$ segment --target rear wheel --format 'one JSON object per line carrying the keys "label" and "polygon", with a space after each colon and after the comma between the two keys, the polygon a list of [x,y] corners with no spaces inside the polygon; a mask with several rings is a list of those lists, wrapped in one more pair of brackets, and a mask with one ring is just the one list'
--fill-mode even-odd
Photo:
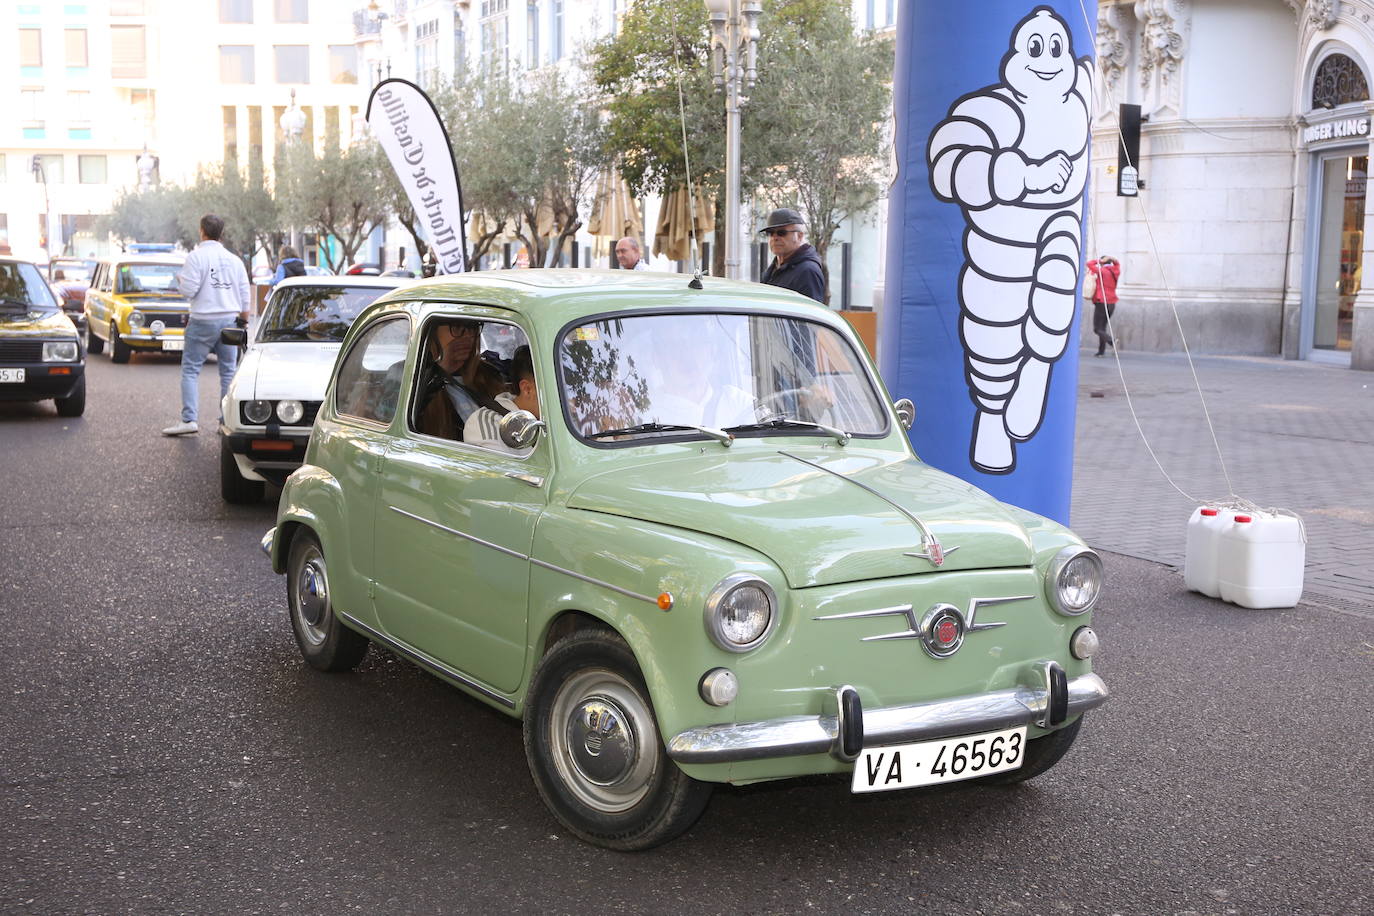
{"label": "rear wheel", "polygon": [[977,781],[990,785],[1009,785],[1026,781],[1046,772],[1062,759],[1074,743],[1083,722],[1081,715],[1075,722],[1041,737],[1028,741],[1022,766],[1016,769],[982,778]]}
{"label": "rear wheel", "polygon": [[59,416],[66,417],[80,417],[84,412],[86,401],[86,384],[84,374],[78,381],[76,385],[67,397],[54,399]]}
{"label": "rear wheel", "polygon": [[323,671],[334,672],[351,670],[359,664],[370,645],[365,637],[343,625],[333,612],[326,562],[318,541],[312,533],[302,530],[292,539],[288,564],[288,600],[291,625],[302,656],[311,666]]}
{"label": "rear wheel", "polygon": [[120,364],[128,363],[132,354],[132,348],[122,340],[115,325],[111,323],[110,330],[111,358],[113,363]]}
{"label": "rear wheel", "polygon": [[264,485],[262,481],[250,480],[242,476],[227,439],[222,435],[220,445],[220,461],[221,495],[226,502],[233,504],[246,504],[260,502],[264,493]]}
{"label": "rear wheel", "polygon": [[575,834],[591,843],[619,850],[642,850],[661,844],[683,833],[699,818],[710,796],[713,787],[686,776],[666,754],[643,677],[630,649],[616,634],[601,629],[581,631],[558,642],[543,658],[533,676],[524,721],[526,757],[539,794],[557,818]]}
{"label": "rear wheel", "polygon": [[89,354],[98,355],[102,353],[106,342],[96,334],[93,329],[93,323],[88,320],[85,330],[85,335],[86,347]]}

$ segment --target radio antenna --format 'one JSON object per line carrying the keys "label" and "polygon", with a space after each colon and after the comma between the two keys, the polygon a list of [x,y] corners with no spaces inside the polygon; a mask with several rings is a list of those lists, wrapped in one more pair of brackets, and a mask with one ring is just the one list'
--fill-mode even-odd
{"label": "radio antenna", "polygon": [[694,277],[689,286],[695,289],[702,289],[702,278],[705,268],[701,260],[701,249],[697,234],[696,200],[692,181],[685,116],[685,104],[682,83],[682,63],[680,52],[677,56],[676,80],[678,95],[680,123],[688,200],[690,246],[689,250],[695,270]]}

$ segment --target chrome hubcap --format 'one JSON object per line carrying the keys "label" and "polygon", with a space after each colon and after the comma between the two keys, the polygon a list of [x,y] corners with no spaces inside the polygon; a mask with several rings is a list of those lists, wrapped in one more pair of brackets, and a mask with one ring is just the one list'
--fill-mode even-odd
{"label": "chrome hubcap", "polygon": [[565,785],[583,803],[603,813],[623,812],[646,797],[660,764],[661,750],[651,712],[636,690],[621,676],[604,668],[575,673],[557,692],[550,722],[550,737],[554,762]]}
{"label": "chrome hubcap", "polygon": [[310,643],[317,645],[325,641],[325,633],[320,627],[327,620],[329,607],[329,592],[325,564],[322,555],[312,547],[303,559],[296,576],[295,599],[296,611],[302,634]]}

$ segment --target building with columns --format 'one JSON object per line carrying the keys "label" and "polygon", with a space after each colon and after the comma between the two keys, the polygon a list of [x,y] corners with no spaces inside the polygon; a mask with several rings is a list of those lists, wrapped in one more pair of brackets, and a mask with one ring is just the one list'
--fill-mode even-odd
{"label": "building with columns", "polygon": [[[1363,264],[1372,241],[1365,198],[1372,134],[1371,67],[1374,62],[1374,2],[1359,0],[1105,0],[1099,4],[1097,114],[1094,135],[1094,193],[1087,234],[1089,255],[1112,254],[1123,260],[1121,303],[1112,319],[1123,349],[1180,350],[1174,308],[1194,352],[1272,355],[1374,370],[1374,290],[1363,290]],[[1118,125],[1122,105],[1140,105],[1139,193],[1131,197],[1118,194]]]}

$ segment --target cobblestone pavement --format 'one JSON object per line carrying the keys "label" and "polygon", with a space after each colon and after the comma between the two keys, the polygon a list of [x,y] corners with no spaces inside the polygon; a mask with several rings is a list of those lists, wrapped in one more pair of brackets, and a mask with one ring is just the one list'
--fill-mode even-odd
{"label": "cobblestone pavement", "polygon": [[1229,490],[1261,506],[1291,509],[1302,516],[1308,535],[1304,600],[1374,617],[1374,373],[1277,359],[1242,357],[1195,357],[1194,361],[1232,486],[1227,486],[1186,359],[1180,354],[1121,353],[1121,371],[1145,435],[1164,469],[1191,499],[1179,494],[1161,475],[1135,427],[1115,359],[1081,353],[1072,520],[1073,528],[1095,547],[1182,567],[1188,517],[1199,502],[1225,496]]}

